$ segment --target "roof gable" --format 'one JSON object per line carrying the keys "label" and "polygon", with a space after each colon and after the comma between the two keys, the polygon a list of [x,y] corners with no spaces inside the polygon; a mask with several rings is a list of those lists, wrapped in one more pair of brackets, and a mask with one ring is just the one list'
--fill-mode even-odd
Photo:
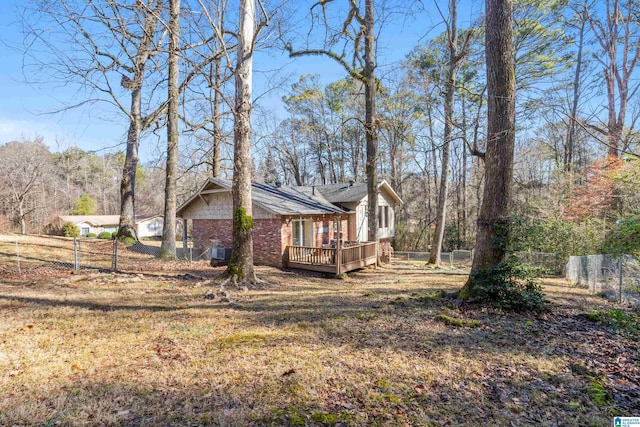
{"label": "roof gable", "polygon": [[[307,193],[301,187],[279,186],[254,182],[252,185],[252,202],[258,206],[273,214],[280,215],[302,215],[335,214],[346,213],[344,209],[334,205],[318,194]],[[176,214],[181,215],[186,208],[198,198],[205,198],[207,194],[226,192],[231,192],[232,184],[230,180],[215,178],[209,178],[203,185],[200,190],[179,207]]]}
{"label": "roof gable", "polygon": [[[366,198],[368,194],[366,182],[352,182],[322,185],[316,186],[316,188],[330,203],[342,203],[359,202]],[[402,200],[387,182],[386,180],[382,180],[378,185],[378,190],[383,191],[397,204],[401,204]]]}

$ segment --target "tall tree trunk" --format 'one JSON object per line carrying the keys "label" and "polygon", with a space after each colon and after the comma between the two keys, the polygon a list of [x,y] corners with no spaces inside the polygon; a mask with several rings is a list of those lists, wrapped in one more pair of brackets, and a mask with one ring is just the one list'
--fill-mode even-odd
{"label": "tall tree trunk", "polygon": [[[165,185],[165,197],[163,227],[160,257],[167,259],[176,259],[176,220],[177,198],[176,194],[178,166],[178,145],[179,133],[178,129],[179,87],[179,56],[180,16],[180,0],[169,0],[170,9],[169,32],[168,95],[167,118],[167,151]],[[187,229],[182,231],[186,233]]]}
{"label": "tall tree trunk", "polygon": [[368,240],[372,242],[378,241],[378,217],[377,213],[378,201],[377,162],[377,132],[375,120],[375,107],[376,89],[375,66],[375,44],[374,21],[374,0],[366,0],[365,7],[365,53],[364,57],[365,63],[364,71],[365,97],[365,121],[366,143],[366,170],[368,202]]}
{"label": "tall tree trunk", "polygon": [[131,109],[129,121],[129,127],[127,135],[127,147],[125,157],[125,161],[120,189],[121,202],[120,211],[120,220],[119,224],[118,237],[131,237],[136,238],[135,225],[135,187],[136,173],[138,161],[138,153],[139,139],[141,131],[141,88],[137,87],[132,90],[131,95]]}
{"label": "tall tree trunk", "polygon": [[579,102],[581,90],[581,82],[582,60],[585,28],[587,20],[586,11],[586,5],[585,10],[579,11],[580,25],[577,55],[573,86],[573,96],[568,128],[567,131],[565,151],[564,164],[565,171],[569,172],[573,169],[575,140],[576,126]]}
{"label": "tall tree trunk", "polygon": [[438,201],[436,217],[436,223],[430,252],[429,263],[439,265],[441,262],[441,253],[444,234],[446,215],[446,208],[448,193],[448,177],[450,158],[451,140],[451,136],[453,128],[453,113],[455,88],[457,69],[459,64],[463,57],[465,48],[463,48],[463,53],[459,55],[457,45],[458,38],[457,29],[457,0],[449,0],[450,20],[447,31],[448,39],[448,62],[445,85],[444,114],[444,128],[440,184],[438,196]]}
{"label": "tall tree trunk", "polygon": [[149,119],[142,119],[142,91],[144,80],[146,64],[151,55],[156,28],[163,2],[157,0],[148,4],[153,10],[145,15],[144,29],[132,68],[133,74],[133,81],[123,76],[120,84],[125,88],[131,90],[131,107],[129,113],[129,127],[127,135],[127,146],[120,190],[121,201],[118,237],[131,237],[136,238],[135,223],[135,185],[138,160],[138,152],[140,135],[143,129],[149,126]]}
{"label": "tall tree trunk", "polygon": [[235,114],[234,137],[234,171],[232,184],[233,204],[232,257],[227,267],[227,274],[251,281],[255,281],[252,233],[253,222],[252,214],[251,177],[251,121],[252,99],[252,65],[253,43],[255,24],[255,7],[254,0],[240,0],[240,22],[238,35],[237,64],[235,72]]}
{"label": "tall tree trunk", "polygon": [[214,131],[212,157],[212,176],[217,178],[221,177],[221,172],[220,168],[221,162],[221,145],[223,141],[220,122],[221,122],[220,109],[223,99],[220,93],[222,81],[221,72],[220,70],[222,58],[219,58],[211,65],[215,67],[214,78],[214,83],[215,87],[213,97],[213,119]]}
{"label": "tall tree trunk", "polygon": [[[486,0],[486,62],[488,101],[488,119],[487,146],[485,156],[485,184],[481,208],[479,213],[475,252],[471,271],[482,271],[502,262],[505,258],[509,236],[510,224],[508,213],[512,192],[514,146],[515,140],[515,74],[513,49],[512,0]],[[459,293],[460,298],[468,298],[474,295],[475,282],[473,273]]]}

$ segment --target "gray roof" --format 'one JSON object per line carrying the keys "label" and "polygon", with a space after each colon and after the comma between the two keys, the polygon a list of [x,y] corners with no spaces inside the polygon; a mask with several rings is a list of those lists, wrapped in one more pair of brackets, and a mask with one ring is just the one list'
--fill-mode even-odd
{"label": "gray roof", "polygon": [[[367,186],[367,182],[356,182],[352,181],[348,183],[341,183],[321,185],[315,187],[322,195],[328,201],[335,204],[338,203],[348,203],[359,202],[368,196]],[[403,202],[390,185],[383,179],[378,182],[378,189],[384,191],[396,204],[400,204]]]}
{"label": "gray roof", "polygon": [[[252,201],[257,205],[276,215],[309,215],[340,214],[352,211],[336,204],[362,201],[367,195],[367,187],[365,182],[358,182],[311,186],[289,186],[252,182]],[[198,197],[212,191],[217,191],[210,186],[222,187],[222,191],[231,192],[232,180],[210,177],[198,191],[178,208],[178,215]],[[386,181],[382,180],[378,187],[386,190],[397,203],[403,203]]]}
{"label": "gray roof", "polygon": [[[277,186],[273,184],[267,184],[252,182],[252,202],[275,215],[309,215],[340,214],[350,212],[334,205],[321,196],[318,192],[314,195],[310,187]],[[213,184],[226,190],[231,192],[232,184],[231,180],[210,177],[197,193],[180,206],[177,212],[178,215],[202,193],[206,193],[205,190]]]}
{"label": "gray roof", "polygon": [[332,203],[341,203],[356,202],[364,199],[367,195],[367,186],[365,182],[351,182],[349,183],[342,183],[319,185],[315,187],[324,197],[328,201]]}
{"label": "gray roof", "polygon": [[315,196],[310,188],[306,187],[277,186],[272,184],[252,183],[252,195],[253,201],[268,210],[274,213],[283,215],[302,214],[338,214],[347,212],[347,211],[329,202],[316,191]]}

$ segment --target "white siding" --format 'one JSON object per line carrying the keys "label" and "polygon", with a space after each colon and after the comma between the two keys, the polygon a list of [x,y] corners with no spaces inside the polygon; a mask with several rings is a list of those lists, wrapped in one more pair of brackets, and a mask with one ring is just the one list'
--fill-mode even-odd
{"label": "white siding", "polygon": [[[384,227],[378,229],[378,234],[380,239],[391,238],[395,236],[395,221],[394,202],[388,195],[381,191],[378,196],[377,207],[386,207],[388,210],[388,215],[387,222]],[[356,209],[356,221],[357,239],[360,241],[367,241],[368,233],[368,216],[367,205],[368,197],[364,197]]]}
{"label": "white siding", "polygon": [[161,237],[163,229],[163,217],[155,217],[142,221],[138,222],[136,225],[136,231],[138,238],[153,237]]}

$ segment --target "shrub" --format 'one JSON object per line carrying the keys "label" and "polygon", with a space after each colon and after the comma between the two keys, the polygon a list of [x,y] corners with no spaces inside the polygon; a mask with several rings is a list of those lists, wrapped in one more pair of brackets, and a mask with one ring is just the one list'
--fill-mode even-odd
{"label": "shrub", "polygon": [[115,231],[111,233],[112,239],[116,239],[117,237],[117,231]]}
{"label": "shrub", "polygon": [[490,303],[495,307],[503,310],[524,311],[538,311],[543,309],[545,305],[544,296],[541,286],[536,281],[536,269],[522,263],[512,255],[507,261],[493,266],[487,270],[475,271],[471,273],[475,286],[473,291],[475,296],[478,300]]}
{"label": "shrub", "polygon": [[95,238],[98,236],[94,233],[89,233],[85,236],[88,238]]}
{"label": "shrub", "polygon": [[70,222],[65,222],[67,223],[64,223],[61,230],[64,237],[80,237],[80,231],[79,227]]}
{"label": "shrub", "polygon": [[99,233],[97,237],[99,239],[103,239],[108,240],[112,239],[112,233],[106,231],[102,231],[104,232]]}
{"label": "shrub", "polygon": [[591,219],[578,223],[567,222],[557,219],[534,219],[517,216],[513,218],[509,246],[510,251],[528,251],[556,253],[565,260],[572,255],[585,255],[599,253],[609,229],[609,224],[602,220]]}
{"label": "shrub", "polygon": [[137,243],[137,241],[134,237],[124,236],[118,239],[120,243],[125,244],[123,245],[129,246],[133,245]]}
{"label": "shrub", "polygon": [[616,227],[607,237],[605,241],[604,248],[605,252],[613,255],[630,254],[638,256],[640,255],[640,217],[631,217],[618,222]]}

